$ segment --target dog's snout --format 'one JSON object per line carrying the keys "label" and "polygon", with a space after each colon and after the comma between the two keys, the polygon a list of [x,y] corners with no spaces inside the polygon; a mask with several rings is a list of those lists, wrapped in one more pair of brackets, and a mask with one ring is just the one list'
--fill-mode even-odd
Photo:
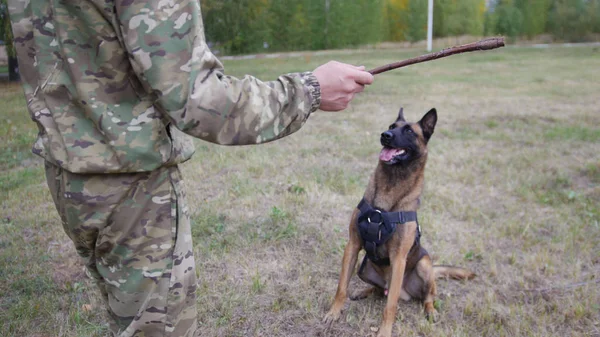
{"label": "dog's snout", "polygon": [[389,142],[394,138],[394,134],[390,131],[386,131],[381,134],[381,141],[384,142],[388,143]]}

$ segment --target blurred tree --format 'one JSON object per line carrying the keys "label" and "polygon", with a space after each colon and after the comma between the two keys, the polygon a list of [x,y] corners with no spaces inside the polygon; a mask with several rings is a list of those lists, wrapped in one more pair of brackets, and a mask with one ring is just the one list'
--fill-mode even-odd
{"label": "blurred tree", "polygon": [[217,47],[225,52],[234,54],[267,51],[337,48],[381,41],[384,30],[382,12],[383,0],[271,0],[206,0],[202,2],[203,15],[206,25],[205,29],[208,40],[215,43]]}
{"label": "blurred tree", "polygon": [[547,26],[549,31],[559,40],[575,42],[585,41],[589,34],[593,31],[596,24],[595,19],[595,14],[593,10],[596,5],[596,1],[584,0],[553,0],[550,9]]}
{"label": "blurred tree", "polygon": [[268,8],[267,25],[270,37],[270,49],[275,50],[294,50],[302,47],[304,44],[301,34],[309,28],[304,22],[305,27],[300,26],[293,21],[301,17],[303,9],[302,2],[294,5],[292,1],[286,0],[271,0]]}
{"label": "blurred tree", "polygon": [[433,35],[437,37],[443,37],[448,36],[452,24],[450,18],[453,13],[452,0],[439,0],[434,2],[434,10]]}
{"label": "blurred tree", "polygon": [[383,4],[383,0],[357,0],[353,1],[343,0],[330,0],[329,26],[328,29],[328,48],[336,48],[348,46],[353,46],[370,43],[374,43],[383,40],[381,35],[382,29],[382,18],[380,14]]}
{"label": "blurred tree", "polygon": [[11,24],[9,18],[8,8],[6,0],[0,0],[0,40],[2,40],[4,44],[8,59],[9,81],[18,81],[20,77],[18,70],[18,64],[16,56],[16,51],[13,44],[13,38]]}
{"label": "blurred tree", "polygon": [[401,41],[405,40],[407,33],[408,27],[406,20],[406,14],[408,10],[408,6],[409,0],[386,0],[384,7],[384,16],[386,23],[388,33],[385,39],[392,41]]}
{"label": "blurred tree", "polygon": [[[427,1],[421,0],[202,0],[202,5],[207,39],[224,52],[233,54],[288,50],[308,50],[338,48],[375,43],[381,41],[419,41],[426,37]],[[513,40],[520,36],[533,37],[548,31],[561,40],[580,41],[589,37],[591,32],[600,32],[600,0],[434,0],[434,36],[439,37],[466,35],[480,36],[502,34]]]}
{"label": "blurred tree", "polygon": [[220,44],[219,48],[228,53],[232,53],[236,54],[241,53],[253,52],[263,47],[264,43],[269,37],[269,32],[266,24],[268,12],[268,0],[202,0],[203,17],[207,39],[211,42]]}
{"label": "blurred tree", "polygon": [[460,27],[456,32],[460,35],[466,34],[469,35],[480,36],[483,34],[485,9],[485,0],[463,0],[457,2],[457,9],[453,18],[455,20],[459,23]]}
{"label": "blurred tree", "polygon": [[427,16],[428,2],[421,0],[412,0],[408,2],[408,6],[407,11],[403,12],[404,16],[403,21],[405,21],[407,26],[405,34],[405,39],[409,41],[414,42],[420,41],[425,39],[427,34]]}
{"label": "blurred tree", "polygon": [[434,35],[439,37],[463,35],[472,35],[479,36],[484,33],[484,22],[486,10],[486,4],[485,0],[436,0],[434,3]]}
{"label": "blurred tree", "polygon": [[503,35],[514,41],[520,34],[523,21],[523,16],[520,10],[515,5],[513,0],[499,0],[494,11],[495,33]]}
{"label": "blurred tree", "polygon": [[546,25],[551,4],[551,0],[515,0],[515,5],[521,12],[523,17],[520,35],[526,36],[530,38],[543,33],[546,31]]}
{"label": "blurred tree", "polygon": [[600,0],[591,0],[590,3],[590,13],[592,18],[591,29],[593,33],[600,33]]}
{"label": "blurred tree", "polygon": [[484,36],[496,35],[496,20],[497,16],[493,14],[495,13],[493,9],[488,9],[485,14],[484,19]]}

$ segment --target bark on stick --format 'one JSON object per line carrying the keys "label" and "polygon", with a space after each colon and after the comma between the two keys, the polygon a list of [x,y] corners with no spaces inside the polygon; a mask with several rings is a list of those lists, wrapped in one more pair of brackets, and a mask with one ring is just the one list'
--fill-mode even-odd
{"label": "bark on stick", "polygon": [[370,73],[374,75],[395,69],[418,63],[429,61],[449,56],[456,54],[475,51],[488,50],[499,48],[505,46],[504,39],[503,37],[498,37],[494,38],[489,38],[476,42],[444,49],[438,52],[426,54],[421,56],[389,64],[369,70]]}

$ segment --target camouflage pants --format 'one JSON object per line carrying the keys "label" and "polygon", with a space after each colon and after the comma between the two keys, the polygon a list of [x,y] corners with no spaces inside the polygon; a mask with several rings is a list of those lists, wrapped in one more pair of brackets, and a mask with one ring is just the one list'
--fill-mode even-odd
{"label": "camouflage pants", "polygon": [[196,296],[196,278],[189,218],[182,191],[180,172],[177,167],[160,168],[152,172],[127,174],[93,175],[73,174],[47,162],[46,167],[47,181],[66,233],[74,243],[78,253],[86,260],[88,272],[95,280],[105,301],[108,312],[112,319],[111,330],[118,337],[193,336],[197,327]]}

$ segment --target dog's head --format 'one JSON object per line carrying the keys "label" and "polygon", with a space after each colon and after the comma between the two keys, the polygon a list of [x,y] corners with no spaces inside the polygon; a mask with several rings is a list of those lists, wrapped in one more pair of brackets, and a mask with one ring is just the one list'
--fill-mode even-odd
{"label": "dog's head", "polygon": [[415,160],[424,156],[427,152],[427,144],[434,131],[437,120],[437,113],[435,107],[425,114],[419,122],[415,123],[409,123],[404,119],[402,107],[395,122],[389,126],[389,129],[381,134],[381,143],[383,148],[380,154],[380,161],[388,165],[407,165]]}

